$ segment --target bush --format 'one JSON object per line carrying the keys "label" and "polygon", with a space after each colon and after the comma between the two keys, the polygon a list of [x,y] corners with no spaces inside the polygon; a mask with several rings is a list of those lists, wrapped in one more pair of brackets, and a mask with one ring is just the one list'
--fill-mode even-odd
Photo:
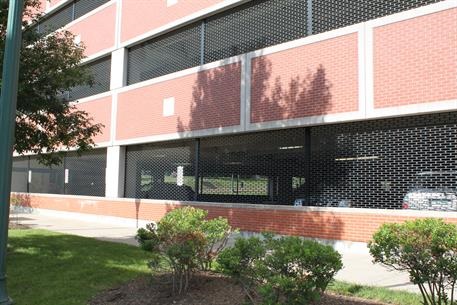
{"label": "bush", "polygon": [[318,300],[337,271],[342,269],[341,256],[329,246],[322,245],[317,242],[294,237],[284,237],[277,239],[267,235],[264,239],[254,237],[247,239],[237,239],[233,248],[222,251],[217,260],[221,271],[237,280],[243,287],[247,296],[254,305],[259,299],[261,304],[269,305],[278,304],[308,304]]}
{"label": "bush", "polygon": [[225,245],[232,230],[226,219],[220,217],[212,220],[206,220],[207,214],[205,210],[198,209],[191,207],[184,207],[172,211],[166,214],[157,224],[148,224],[146,228],[139,229],[136,236],[141,248],[145,250],[154,253],[149,265],[154,272],[159,269],[162,258],[164,258],[167,265],[173,271],[173,293],[181,294],[187,291],[189,283],[193,273],[198,270],[208,270],[211,266],[213,260]]}
{"label": "bush", "polygon": [[374,262],[381,263],[396,270],[409,272],[411,282],[419,286],[423,299],[423,305],[437,305],[454,304],[454,290],[457,277],[457,229],[455,225],[446,223],[439,219],[420,219],[399,224],[385,224],[373,235],[373,239],[369,244],[370,253],[374,258]]}

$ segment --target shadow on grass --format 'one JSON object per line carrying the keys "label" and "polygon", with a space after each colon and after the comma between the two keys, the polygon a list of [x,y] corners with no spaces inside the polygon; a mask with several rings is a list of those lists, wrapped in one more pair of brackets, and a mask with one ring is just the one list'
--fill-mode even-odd
{"label": "shadow on grass", "polygon": [[142,251],[138,248],[123,244],[106,242],[88,238],[54,233],[42,230],[11,230],[9,239],[7,268],[9,294],[14,299],[16,304],[25,304],[30,305],[41,304],[74,305],[86,304],[90,297],[100,291],[142,275],[150,273],[146,265],[148,258],[147,253]]}

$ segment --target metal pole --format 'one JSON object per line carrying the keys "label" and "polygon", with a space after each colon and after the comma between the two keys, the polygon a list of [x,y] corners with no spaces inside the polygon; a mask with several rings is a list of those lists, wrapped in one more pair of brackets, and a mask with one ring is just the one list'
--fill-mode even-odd
{"label": "metal pole", "polygon": [[0,305],[9,305],[13,303],[8,296],[6,286],[6,259],[10,201],[12,158],[12,152],[16,111],[18,80],[19,61],[20,53],[22,29],[21,26],[22,20],[23,0],[9,0],[8,17],[4,56],[3,63],[1,95],[0,100]]}
{"label": "metal pole", "polygon": [[196,139],[195,142],[195,158],[194,163],[195,167],[195,171],[194,175],[195,179],[195,189],[193,201],[197,201],[199,200],[200,188],[199,180],[200,174],[199,166],[200,164],[200,139]]}

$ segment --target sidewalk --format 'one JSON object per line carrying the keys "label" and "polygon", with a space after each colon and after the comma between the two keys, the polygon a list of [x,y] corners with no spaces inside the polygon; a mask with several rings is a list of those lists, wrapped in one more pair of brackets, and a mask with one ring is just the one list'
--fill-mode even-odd
{"label": "sidewalk", "polygon": [[[145,226],[145,221],[136,222],[135,220],[124,220],[112,218],[92,216],[88,216],[83,219],[79,219],[75,217],[70,217],[71,213],[63,213],[60,215],[52,215],[43,211],[39,211],[29,214],[12,214],[10,218],[12,222],[16,221],[34,228],[44,229],[69,234],[95,238],[106,241],[119,242],[133,245],[137,244],[134,238],[138,226]],[[379,265],[372,264],[371,257],[368,252],[364,253],[356,253],[344,252],[342,253],[344,268],[337,274],[336,279],[343,281],[365,285],[375,286],[414,292],[419,292],[417,288],[409,282],[407,274],[394,271],[390,271]]]}

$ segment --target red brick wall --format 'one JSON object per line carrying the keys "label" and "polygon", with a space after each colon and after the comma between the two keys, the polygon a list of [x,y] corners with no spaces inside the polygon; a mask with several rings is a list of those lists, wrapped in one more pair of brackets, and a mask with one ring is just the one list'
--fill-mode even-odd
{"label": "red brick wall", "polygon": [[115,3],[76,23],[67,29],[76,35],[80,35],[82,41],[86,47],[85,55],[89,56],[106,49],[114,47],[115,39],[116,4]]}
{"label": "red brick wall", "polygon": [[102,132],[94,138],[95,143],[100,143],[110,141],[111,110],[112,104],[112,100],[111,96],[108,97],[102,98],[78,104],[77,107],[80,110],[86,111],[92,119],[92,123],[96,124],[100,123],[104,125],[104,128],[102,128]]}
{"label": "red brick wall", "polygon": [[[235,63],[189,75],[128,91],[119,94],[118,101],[117,130],[116,136],[117,140],[180,132],[190,130],[197,130],[227,126],[240,125],[240,98],[241,76],[241,63]],[[174,96],[175,102],[175,115],[163,117],[163,100]]]}
{"label": "red brick wall", "polygon": [[169,7],[167,7],[167,0],[128,0],[122,2],[122,10],[121,41],[123,42],[133,38],[144,33],[160,27],[196,12],[209,7],[215,4],[222,2],[224,0],[200,0],[196,1],[182,0],[178,0],[176,4]]}
{"label": "red brick wall", "polygon": [[457,99],[457,8],[383,26],[374,29],[374,90],[375,108]]}
{"label": "red brick wall", "polygon": [[[372,235],[383,222],[401,222],[418,217],[406,215],[405,211],[399,211],[395,214],[390,211],[379,210],[375,213],[365,212],[359,209],[349,210],[345,209],[329,211],[307,211],[302,208],[286,209],[274,206],[261,208],[250,205],[238,205],[234,207],[217,205],[209,203],[194,205],[197,207],[207,209],[210,217],[222,216],[227,217],[232,225],[244,231],[258,232],[269,231],[279,234],[303,236],[317,238],[363,242],[369,241]],[[99,199],[95,197],[54,196],[35,196],[31,195],[31,207],[63,211],[120,217],[144,220],[151,220],[158,221],[166,212],[183,205],[178,202],[127,199],[115,200]],[[457,224],[455,216],[446,220]],[[427,212],[422,212],[419,217],[427,217]],[[447,214],[443,213],[441,217],[445,218]]]}
{"label": "red brick wall", "polygon": [[251,119],[253,123],[343,112],[356,111],[358,107],[358,58],[357,33],[347,35],[255,58],[252,60],[251,107]]}

